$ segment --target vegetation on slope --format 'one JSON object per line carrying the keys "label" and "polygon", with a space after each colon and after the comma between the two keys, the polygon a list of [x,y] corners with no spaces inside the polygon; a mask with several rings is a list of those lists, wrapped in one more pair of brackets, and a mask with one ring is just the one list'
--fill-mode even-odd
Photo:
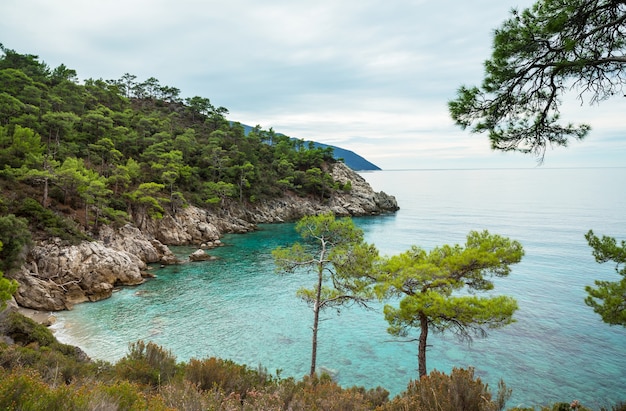
{"label": "vegetation on slope", "polygon": [[[475,375],[473,369],[454,369],[449,375],[436,371],[408,384],[406,391],[391,399],[384,388],[341,387],[327,375],[304,376],[301,380],[280,377],[280,370],[273,375],[261,366],[254,368],[217,358],[193,359],[187,362],[178,362],[171,352],[152,343],[140,341],[130,344],[128,354],[115,364],[90,360],[77,348],[59,343],[48,329],[17,313],[8,310],[0,314],[0,338],[3,334],[15,344],[10,344],[0,341],[0,409],[41,410],[315,410],[369,410],[392,411],[400,410],[475,411],[502,410],[511,392],[501,381],[495,393]],[[540,410],[589,410],[575,402],[553,404]],[[626,411],[626,404],[620,404],[601,410]],[[534,408],[510,408],[515,411],[530,411]]]}
{"label": "vegetation on slope", "polygon": [[[215,358],[193,359],[186,363],[177,362],[172,353],[152,343],[137,342],[130,345],[128,354],[115,364],[90,360],[74,347],[58,343],[48,329],[15,312],[0,314],[0,335],[5,334],[17,344],[0,343],[0,409],[47,410],[117,409],[122,410],[204,410],[211,409],[234,410],[371,410],[431,409],[413,407],[435,399],[444,405],[444,410],[456,410],[460,400],[476,404],[466,409],[485,410],[497,409],[487,386],[474,376],[472,370],[455,370],[450,378],[439,372],[411,385],[406,393],[392,401],[388,400],[388,392],[381,388],[367,390],[361,387],[342,388],[327,375],[307,376],[300,380],[272,375],[260,366],[256,369]],[[449,392],[452,388],[456,400]]]}
{"label": "vegetation on slope", "polygon": [[64,65],[51,69],[36,56],[16,52],[0,45],[0,138],[0,216],[13,215],[27,219],[33,231],[79,240],[84,232],[95,232],[102,223],[124,223],[141,212],[156,218],[190,204],[205,207],[225,207],[234,203],[246,204],[283,195],[287,192],[325,199],[335,190],[345,188],[334,182],[328,171],[328,164],[335,162],[331,148],[324,148],[256,127],[246,134],[242,125],[226,121],[227,108],[214,106],[208,98],[196,96],[183,99],[178,88],[161,85],[155,77],[141,82],[128,73],[118,80],[88,79],[80,84],[76,72]]}

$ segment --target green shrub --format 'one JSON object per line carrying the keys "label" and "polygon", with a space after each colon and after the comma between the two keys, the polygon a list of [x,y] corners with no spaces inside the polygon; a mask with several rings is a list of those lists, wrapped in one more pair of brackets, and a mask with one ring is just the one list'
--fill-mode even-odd
{"label": "green shrub", "polygon": [[[4,278],[3,272],[0,270],[0,312],[5,309],[7,305],[7,301],[9,301],[17,290],[19,285],[16,281],[12,279]],[[0,240],[0,250],[2,247],[2,243]]]}
{"label": "green shrub", "polygon": [[129,345],[129,353],[114,366],[119,377],[130,381],[152,386],[157,387],[170,381],[176,374],[178,369],[175,356],[170,352],[151,342],[146,343],[140,340]]}
{"label": "green shrub", "polygon": [[32,370],[38,373],[45,382],[53,385],[70,383],[79,379],[85,378],[99,374],[102,378],[106,375],[98,371],[102,366],[102,362],[97,363],[80,359],[73,355],[67,355],[62,352],[55,349],[55,344],[48,347],[39,347],[35,342],[25,347],[17,345],[8,345],[4,344],[0,345],[0,367],[10,370],[19,370],[25,368]]}
{"label": "green shrub", "polygon": [[436,370],[417,381],[410,381],[407,390],[386,406],[386,410],[428,410],[451,411],[463,410],[468,411],[499,411],[503,409],[506,401],[511,396],[511,390],[507,389],[504,383],[500,382],[498,392],[494,401],[488,385],[483,383],[479,377],[474,378],[474,368],[464,369],[454,368],[449,376]]}
{"label": "green shrub", "polygon": [[[144,410],[148,409],[146,396],[137,385],[127,381],[121,381],[111,385],[98,385],[88,393],[92,407],[97,405],[103,409],[126,410]],[[105,405],[109,406],[106,408],[102,407]]]}
{"label": "green shrub", "polygon": [[49,346],[55,342],[56,340],[51,331],[46,327],[15,311],[8,314],[3,326],[5,334],[11,337],[17,344],[26,345],[35,343],[41,346]]}
{"label": "green shrub", "polygon": [[32,370],[19,370],[3,375],[0,379],[0,409],[12,410],[33,411],[44,410],[53,411],[80,410],[84,409],[80,404],[80,400],[72,386],[61,385],[56,387],[52,387],[44,382],[38,374]]}
{"label": "green shrub", "polygon": [[285,380],[280,386],[280,392],[284,402],[284,408],[292,410],[321,410],[328,411],[351,410],[355,411],[364,410],[372,410],[386,402],[386,398],[388,394],[385,390],[379,389],[366,391],[364,388],[356,387],[344,389],[335,382],[326,373],[321,376],[305,376],[302,381],[295,383],[291,380]]}
{"label": "green shrub", "polygon": [[[592,411],[587,408],[582,406],[578,401],[574,401],[570,403],[561,402],[555,403],[551,405],[541,407],[539,411]],[[525,407],[521,408],[519,407],[515,407],[507,410],[508,411],[536,411],[536,407]],[[605,409],[600,409],[603,411]]]}
{"label": "green shrub", "polygon": [[0,270],[9,275],[15,269],[21,266],[24,261],[25,250],[31,243],[31,234],[29,230],[28,222],[26,219],[18,217],[12,214],[9,214],[4,216],[0,216]]}
{"label": "green shrub", "polygon": [[180,380],[164,386],[159,390],[159,394],[163,401],[165,406],[178,410],[193,411],[202,411],[212,409],[219,409],[221,406],[221,396],[210,396],[203,393],[192,383],[185,380]]}
{"label": "green shrub", "polygon": [[111,224],[117,227],[124,225],[128,221],[129,217],[127,212],[122,210],[118,210],[110,207],[104,207],[102,211],[101,222],[104,224]]}
{"label": "green shrub", "polygon": [[248,391],[255,390],[260,390],[277,382],[264,368],[260,367],[256,370],[250,368],[244,365],[240,365],[228,360],[224,360],[216,358],[209,358],[202,360],[192,359],[184,368],[185,379],[196,385],[200,389],[204,391],[209,391],[219,389],[228,395],[232,393],[238,394],[241,398],[245,398]]}

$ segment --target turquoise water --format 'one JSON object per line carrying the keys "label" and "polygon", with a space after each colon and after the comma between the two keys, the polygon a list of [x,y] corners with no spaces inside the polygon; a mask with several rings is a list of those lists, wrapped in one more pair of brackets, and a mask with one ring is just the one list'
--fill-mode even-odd
{"label": "turquoise water", "polygon": [[[613,266],[596,264],[583,235],[589,230],[626,240],[626,169],[534,169],[518,170],[426,170],[373,172],[362,174],[374,188],[395,195],[402,209],[394,215],[354,219],[364,231],[368,241],[376,244],[383,254],[396,254],[415,244],[427,248],[446,243],[462,243],[468,231],[484,229],[519,240],[527,253],[508,278],[497,280],[495,292],[515,296],[520,306],[514,325],[490,333],[487,339],[476,339],[470,347],[451,336],[429,335],[428,368],[448,372],[454,367],[475,366],[477,373],[493,387],[501,377],[514,392],[508,407],[580,399],[585,405],[597,408],[626,398],[626,329],[605,325],[584,302],[584,287],[596,279],[617,280]],[[210,251],[218,260],[156,269],[157,278],[140,286],[119,290],[110,300],[77,306],[73,311],[60,313],[56,332],[63,341],[81,346],[91,357],[114,360],[126,354],[128,343],[139,339],[150,340],[172,350],[179,360],[217,356],[254,366],[261,364],[271,370],[282,369],[282,375],[300,377],[307,373],[310,360],[311,310],[294,296],[297,287],[312,285],[312,278],[304,274],[281,276],[274,274],[270,252],[275,247],[292,243],[296,239],[292,224],[262,225],[257,233],[224,236],[226,246]],[[326,313],[320,329],[318,365],[334,371],[341,385],[383,386],[397,395],[417,373],[416,344],[398,342],[388,335],[379,305],[373,312],[355,308]],[[175,251],[187,256],[193,249],[180,248]]]}

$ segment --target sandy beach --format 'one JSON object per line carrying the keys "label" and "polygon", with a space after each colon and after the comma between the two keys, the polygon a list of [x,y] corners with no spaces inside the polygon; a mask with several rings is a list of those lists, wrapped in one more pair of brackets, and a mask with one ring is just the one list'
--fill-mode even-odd
{"label": "sandy beach", "polygon": [[29,318],[30,318],[38,323],[46,326],[50,326],[56,322],[56,318],[52,312],[44,311],[40,311],[32,309],[17,306],[17,309],[21,314]]}

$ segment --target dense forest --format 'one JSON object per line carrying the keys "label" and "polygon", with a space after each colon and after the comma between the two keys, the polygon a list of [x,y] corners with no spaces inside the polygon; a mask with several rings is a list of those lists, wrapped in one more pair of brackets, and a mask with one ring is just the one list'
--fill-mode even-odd
{"label": "dense forest", "polygon": [[338,185],[327,172],[329,163],[335,162],[332,148],[318,148],[313,144],[257,127],[246,133],[242,124],[227,121],[227,108],[214,106],[208,98],[198,96],[183,98],[179,89],[163,85],[154,77],[141,82],[134,75],[125,74],[118,80],[88,79],[79,81],[76,71],[62,65],[52,69],[35,55],[19,53],[0,44],[0,217],[10,215],[27,218],[32,230],[71,239],[95,232],[100,225],[126,222],[136,213],[144,213],[156,218],[190,204],[221,209],[235,203],[252,203],[279,196],[287,192],[302,196],[328,197],[334,189],[349,190],[350,186]]}

